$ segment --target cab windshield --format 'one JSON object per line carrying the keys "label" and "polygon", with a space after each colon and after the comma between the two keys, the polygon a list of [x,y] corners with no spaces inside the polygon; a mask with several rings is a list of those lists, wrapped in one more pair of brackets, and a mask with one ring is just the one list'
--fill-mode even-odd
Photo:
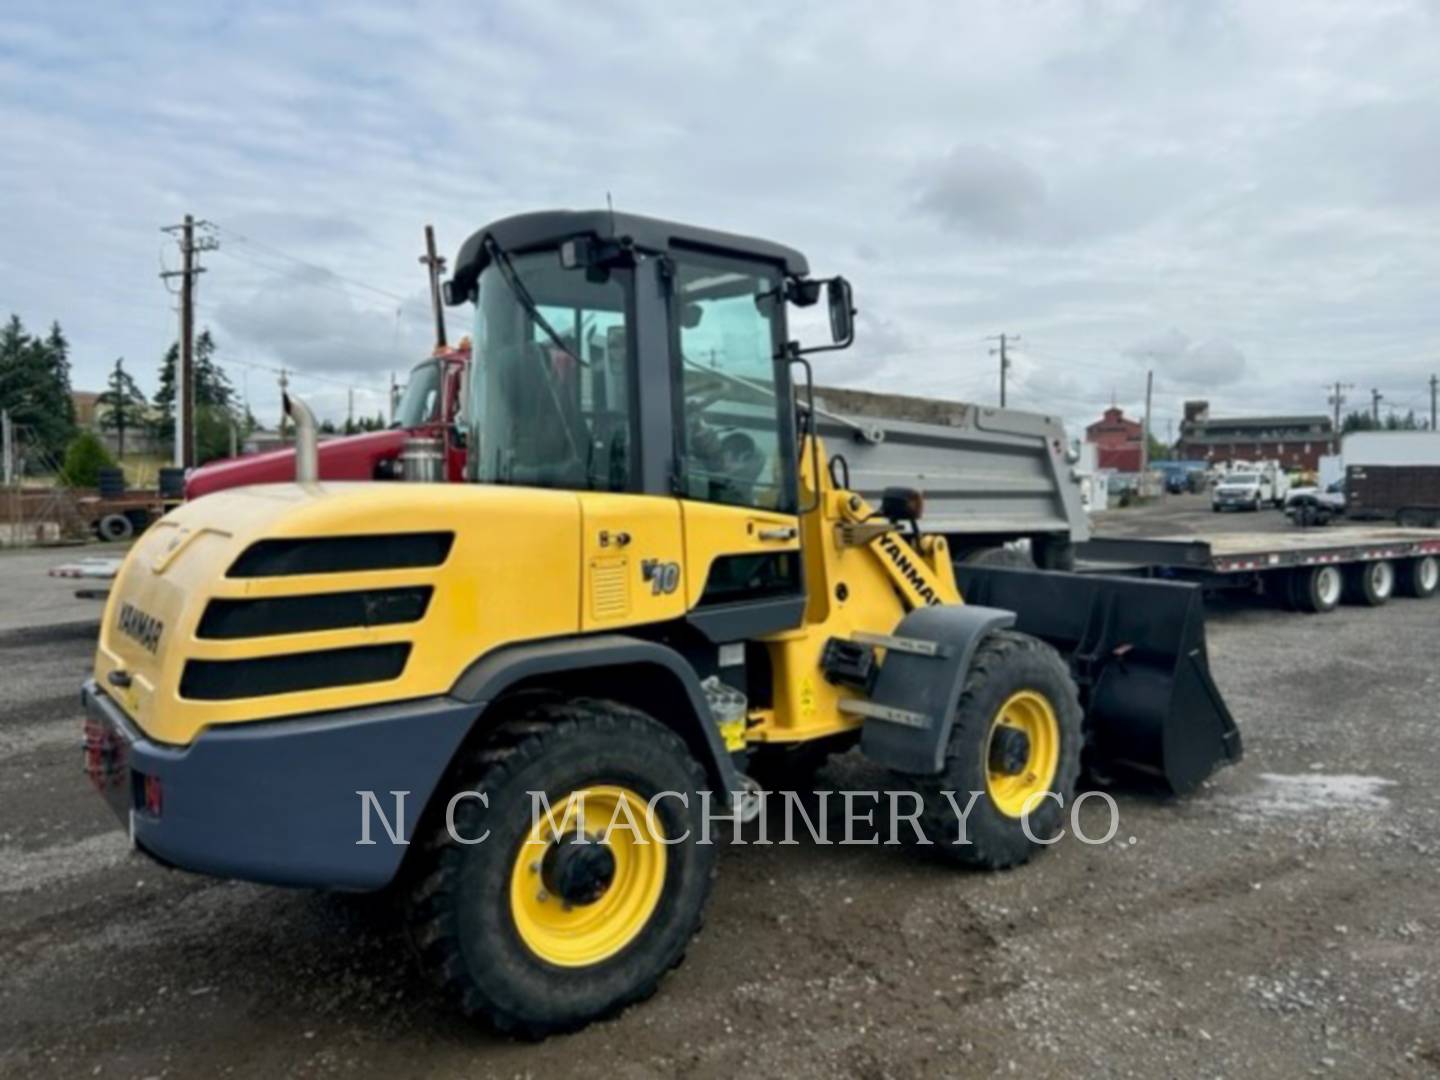
{"label": "cab windshield", "polygon": [[1253,473],[1239,473],[1230,475],[1225,482],[1233,484],[1253,484],[1259,481],[1258,475]]}
{"label": "cab windshield", "polygon": [[495,264],[479,275],[471,372],[465,412],[470,421],[468,462],[471,478],[480,482],[584,490],[628,490],[631,480],[632,452],[627,320],[631,282],[630,270],[564,269],[555,250],[510,257],[512,268],[539,315],[538,320]]}
{"label": "cab windshield", "polygon": [[442,394],[442,380],[441,363],[433,360],[422,363],[412,370],[408,382],[395,410],[392,428],[409,429],[435,423],[439,420]]}

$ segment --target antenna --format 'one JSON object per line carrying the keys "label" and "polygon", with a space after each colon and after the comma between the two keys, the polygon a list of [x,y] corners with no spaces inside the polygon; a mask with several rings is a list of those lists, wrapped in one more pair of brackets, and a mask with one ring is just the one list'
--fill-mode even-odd
{"label": "antenna", "polygon": [[610,224],[612,237],[614,236],[615,230],[614,210],[611,192],[607,189],[606,196],[607,207],[610,217]]}

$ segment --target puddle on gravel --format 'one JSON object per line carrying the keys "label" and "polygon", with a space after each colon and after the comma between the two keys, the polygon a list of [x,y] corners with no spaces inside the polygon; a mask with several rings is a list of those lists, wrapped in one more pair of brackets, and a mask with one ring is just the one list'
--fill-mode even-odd
{"label": "puddle on gravel", "polygon": [[1343,774],[1326,774],[1316,773],[1289,775],[1263,773],[1259,777],[1262,786],[1255,790],[1227,796],[1218,800],[1242,817],[1256,819],[1299,817],[1328,812],[1349,813],[1371,813],[1388,811],[1392,801],[1382,792],[1396,782],[1383,777]]}

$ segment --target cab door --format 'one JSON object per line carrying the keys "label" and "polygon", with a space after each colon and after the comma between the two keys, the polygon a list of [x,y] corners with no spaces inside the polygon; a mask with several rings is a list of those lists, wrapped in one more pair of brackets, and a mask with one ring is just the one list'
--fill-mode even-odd
{"label": "cab door", "polygon": [[741,640],[796,627],[803,618],[804,596],[797,501],[794,413],[787,364],[779,358],[785,335],[780,271],[763,262],[676,251],[671,295],[672,351],[676,368],[676,485],[681,499],[687,619],[714,640]]}

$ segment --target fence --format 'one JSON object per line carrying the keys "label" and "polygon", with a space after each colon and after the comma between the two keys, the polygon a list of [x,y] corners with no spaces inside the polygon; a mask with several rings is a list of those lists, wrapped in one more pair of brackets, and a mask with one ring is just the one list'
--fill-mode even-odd
{"label": "fence", "polygon": [[83,539],[88,533],[87,527],[76,506],[73,493],[55,480],[48,482],[26,481],[26,477],[59,477],[60,463],[41,446],[33,431],[26,426],[14,424],[7,413],[0,412],[0,547],[22,547],[57,543],[72,539]]}

